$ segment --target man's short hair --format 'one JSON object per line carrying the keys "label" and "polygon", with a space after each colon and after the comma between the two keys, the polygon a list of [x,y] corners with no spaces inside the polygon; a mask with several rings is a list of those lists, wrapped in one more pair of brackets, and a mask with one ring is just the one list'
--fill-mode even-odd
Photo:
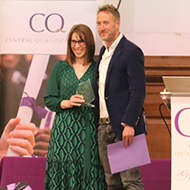
{"label": "man's short hair", "polygon": [[115,20],[120,20],[120,14],[118,10],[117,11],[117,7],[116,9],[113,5],[105,4],[107,5],[100,6],[98,9],[97,15],[98,14],[101,12],[108,12],[112,14],[114,16]]}

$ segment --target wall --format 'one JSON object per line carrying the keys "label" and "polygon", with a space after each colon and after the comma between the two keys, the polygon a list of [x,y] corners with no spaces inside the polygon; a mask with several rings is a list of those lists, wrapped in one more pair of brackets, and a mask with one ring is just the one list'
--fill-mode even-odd
{"label": "wall", "polygon": [[[144,50],[145,55],[174,56],[186,56],[190,55],[190,13],[189,9],[190,5],[190,0],[184,0],[183,1],[177,0],[145,0],[141,1],[137,0],[122,0],[120,5],[119,10],[121,14],[121,31],[131,40],[140,46]],[[117,6],[119,0],[97,0],[98,5],[101,4],[106,4],[108,3]],[[101,44],[101,43],[97,37],[98,41],[97,49]]]}

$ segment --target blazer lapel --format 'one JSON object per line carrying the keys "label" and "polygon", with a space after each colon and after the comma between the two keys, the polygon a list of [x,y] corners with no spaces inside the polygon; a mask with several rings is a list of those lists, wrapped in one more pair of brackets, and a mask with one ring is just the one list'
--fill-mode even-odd
{"label": "blazer lapel", "polygon": [[103,46],[100,51],[99,58],[98,56],[97,64],[95,69],[96,79],[100,78],[99,77],[99,65],[102,58],[102,56],[105,50],[105,47]]}
{"label": "blazer lapel", "polygon": [[118,64],[117,63],[119,60],[120,54],[122,53],[123,49],[123,44],[125,37],[123,36],[121,40],[115,50],[113,55],[111,59],[108,67],[106,79],[105,84],[105,88],[107,85],[109,80],[109,76],[112,68],[113,68],[114,64]]}
{"label": "blazer lapel", "polygon": [[100,51],[100,52],[97,62],[97,69],[99,66],[100,62],[102,58],[102,56],[105,51],[105,47],[103,46]]}

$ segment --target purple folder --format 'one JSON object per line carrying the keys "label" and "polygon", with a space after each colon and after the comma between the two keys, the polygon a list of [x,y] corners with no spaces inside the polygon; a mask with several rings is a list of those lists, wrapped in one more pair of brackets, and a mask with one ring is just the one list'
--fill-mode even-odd
{"label": "purple folder", "polygon": [[111,144],[107,146],[108,156],[109,163],[112,174],[115,173],[130,169],[136,167],[143,165],[149,164],[151,162],[150,159],[148,148],[147,146],[145,134],[140,134],[142,135],[135,136],[131,145],[127,148],[125,148],[124,143],[124,141],[123,141],[116,143]]}

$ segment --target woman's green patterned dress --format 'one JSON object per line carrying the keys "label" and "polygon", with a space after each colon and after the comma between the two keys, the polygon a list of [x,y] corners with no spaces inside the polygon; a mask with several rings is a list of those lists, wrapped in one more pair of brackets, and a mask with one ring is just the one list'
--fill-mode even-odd
{"label": "woman's green patterned dress", "polygon": [[83,76],[79,80],[77,77],[72,66],[66,61],[58,61],[53,68],[47,87],[45,97],[44,95],[45,104],[49,109],[56,112],[56,114],[52,128],[48,153],[46,168],[45,187],[46,190],[106,190],[107,188],[103,170],[100,165],[97,141],[97,128],[94,123],[94,108],[84,106],[65,109],[60,108],[60,102],[64,99],[69,100],[72,95],[76,94],[76,90],[80,82],[84,81],[88,79],[93,82],[94,71],[95,63],[93,62]]}

